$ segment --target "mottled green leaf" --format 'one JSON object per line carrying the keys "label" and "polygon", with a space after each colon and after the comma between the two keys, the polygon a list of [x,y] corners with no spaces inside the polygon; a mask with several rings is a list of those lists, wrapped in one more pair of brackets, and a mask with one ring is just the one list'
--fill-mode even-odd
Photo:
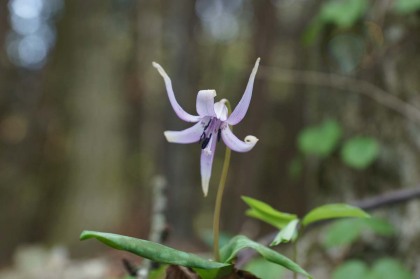
{"label": "mottled green leaf", "polygon": [[228,264],[206,260],[196,255],[177,250],[163,245],[145,240],[109,233],[90,231],[83,231],[79,239],[84,240],[94,238],[115,249],[127,251],[156,262],[183,266],[192,268],[211,269],[219,269],[228,266]]}
{"label": "mottled green leaf", "polygon": [[286,270],[285,268],[281,266],[267,261],[261,258],[257,258],[257,259],[252,260],[246,265],[244,269],[249,272],[250,272],[259,278],[268,279],[276,279],[283,278],[283,274],[284,274]]}
{"label": "mottled green leaf", "polygon": [[271,246],[275,246],[280,244],[281,243],[287,243],[291,241],[296,239],[298,232],[298,227],[299,221],[300,220],[296,219],[290,222],[282,229],[280,231],[270,245]]}
{"label": "mottled green leaf", "polygon": [[368,218],[371,216],[361,209],[356,207],[345,204],[328,204],[316,208],[310,211],[303,219],[302,224],[305,226],[312,223],[323,220],[329,219],[349,217]]}
{"label": "mottled green leaf", "polygon": [[379,153],[379,145],[374,138],[366,137],[355,137],[348,140],[343,147],[341,151],[341,157],[344,162],[351,167],[358,169],[363,169],[369,166],[377,157]]}
{"label": "mottled green leaf", "polygon": [[284,267],[294,272],[299,273],[308,277],[308,278],[312,278],[308,273],[297,264],[288,258],[277,252],[263,245],[253,241],[244,236],[236,236],[224,247],[221,250],[221,261],[227,263],[231,263],[234,259],[240,250],[247,248],[253,249],[257,252],[266,260],[275,263]]}
{"label": "mottled green leaf", "polygon": [[279,211],[273,208],[268,204],[253,198],[242,196],[242,200],[249,205],[251,209],[247,210],[246,213],[247,216],[255,218],[265,222],[279,229],[283,228],[291,221],[297,218],[297,216],[293,214],[285,213]]}
{"label": "mottled green leaf", "polygon": [[329,119],[323,122],[319,125],[305,128],[301,131],[298,137],[298,146],[300,151],[306,154],[316,155],[318,156],[325,157],[333,151],[337,144],[340,138],[342,133],[340,125],[334,120]]}

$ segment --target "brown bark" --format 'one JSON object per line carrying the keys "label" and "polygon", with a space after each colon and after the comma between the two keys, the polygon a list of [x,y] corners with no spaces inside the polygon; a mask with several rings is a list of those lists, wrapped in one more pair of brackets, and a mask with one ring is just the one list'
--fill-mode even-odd
{"label": "brown bark", "polygon": [[84,229],[93,229],[101,231],[116,231],[121,222],[126,211],[125,203],[127,190],[123,173],[125,150],[124,128],[125,114],[125,77],[130,49],[131,39],[130,20],[134,20],[127,9],[113,6],[111,2],[95,1],[68,1],[59,30],[57,47],[47,80],[51,84],[48,92],[60,92],[66,100],[69,120],[68,145],[68,182],[54,186],[62,188],[51,236],[55,241],[77,244],[77,235]]}

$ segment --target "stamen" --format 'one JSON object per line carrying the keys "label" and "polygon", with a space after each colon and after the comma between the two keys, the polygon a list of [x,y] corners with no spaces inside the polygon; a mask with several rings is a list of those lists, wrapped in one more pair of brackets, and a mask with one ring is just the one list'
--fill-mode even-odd
{"label": "stamen", "polygon": [[214,118],[211,118],[208,123],[204,128],[204,130],[205,132],[211,123],[213,119]]}
{"label": "stamen", "polygon": [[200,137],[199,142],[200,143],[204,140],[206,136],[205,132],[204,131]]}
{"label": "stamen", "polygon": [[202,149],[205,149],[207,147],[212,136],[212,132],[209,137],[205,138],[201,146]]}

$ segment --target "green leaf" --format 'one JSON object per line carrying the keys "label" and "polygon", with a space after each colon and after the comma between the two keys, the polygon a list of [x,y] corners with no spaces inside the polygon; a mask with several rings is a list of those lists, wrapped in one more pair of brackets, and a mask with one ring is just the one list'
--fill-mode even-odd
{"label": "green leaf", "polygon": [[390,258],[384,258],[376,261],[372,269],[369,279],[396,279],[394,278],[403,279],[413,279],[414,277],[408,269],[401,264],[398,260]]}
{"label": "green leaf", "polygon": [[333,151],[337,144],[340,138],[342,133],[341,128],[337,121],[333,120],[326,120],[319,125],[305,128],[300,133],[298,137],[298,146],[300,151],[306,154],[310,154],[325,157],[329,155]]}
{"label": "green leaf", "polygon": [[297,264],[288,258],[277,252],[263,245],[253,241],[244,236],[236,236],[224,247],[221,250],[221,261],[227,263],[231,263],[234,259],[240,250],[247,248],[252,249],[256,251],[266,260],[282,266],[294,272],[304,275],[309,278],[312,278],[308,273]]}
{"label": "green leaf", "polygon": [[331,225],[327,230],[325,235],[324,242],[325,246],[329,248],[338,246],[349,245],[359,238],[364,231],[371,231],[376,234],[386,237],[389,237],[395,234],[395,230],[393,226],[389,223],[387,221],[376,218],[368,218],[366,219],[347,219],[338,221]]}
{"label": "green leaf", "polygon": [[358,169],[363,169],[369,166],[377,157],[379,153],[379,145],[374,138],[366,137],[355,137],[348,140],[343,147],[341,151],[341,157],[344,162],[351,167]]}
{"label": "green leaf", "polygon": [[[367,265],[363,262],[359,260],[349,260],[351,261],[347,261],[334,270],[332,277],[334,279],[367,279],[368,277],[369,271]],[[397,278],[399,277],[394,277]]]}
{"label": "green leaf", "polygon": [[[303,45],[311,45],[323,30],[326,24],[332,24],[340,28],[348,28],[352,26],[359,20],[363,17],[367,10],[368,6],[368,0],[330,0],[324,4],[319,12],[310,23],[306,29],[303,36]],[[413,1],[411,0],[399,0],[402,1]],[[420,0],[412,0],[415,1],[420,1]]]}
{"label": "green leaf", "polygon": [[419,10],[420,10],[420,0],[398,0],[394,2],[394,7],[397,12],[401,14],[406,14],[415,12]]}
{"label": "green leaf", "polygon": [[323,5],[320,12],[320,17],[323,22],[327,23],[331,23],[335,25],[340,28],[348,28],[352,26],[365,14],[368,7],[368,3],[367,0],[330,0]]}
{"label": "green leaf", "polygon": [[281,229],[279,233],[278,233],[273,241],[270,245],[271,246],[275,246],[280,244],[281,243],[286,243],[296,239],[298,235],[298,227],[299,221],[300,220],[296,219],[289,222],[285,228]]}
{"label": "green leaf", "polygon": [[270,279],[277,279],[282,278],[286,270],[285,268],[281,266],[267,261],[261,258],[251,260],[245,267],[244,269],[249,272],[250,272],[259,278]]}
{"label": "green leaf", "polygon": [[361,209],[356,207],[345,204],[328,204],[316,208],[312,210],[304,217],[302,222],[304,226],[319,221],[329,219],[349,217],[368,218],[371,216]]}
{"label": "green leaf", "polygon": [[375,233],[382,236],[389,237],[395,235],[395,229],[393,225],[388,222],[388,221],[377,218],[370,218],[368,219],[358,220],[362,222],[364,222],[363,223],[365,227],[370,229],[371,230]]}
{"label": "green leaf", "polygon": [[297,218],[297,216],[293,214],[285,213],[276,210],[266,203],[263,202],[256,199],[250,198],[251,197],[242,196],[243,201],[249,205],[252,208],[246,211],[247,216],[255,218],[265,222],[279,229],[283,228],[291,221]]}
{"label": "green leaf", "polygon": [[228,266],[228,264],[206,260],[196,255],[177,250],[163,245],[145,240],[109,233],[90,231],[83,231],[79,239],[84,240],[94,238],[115,249],[127,251],[156,262],[183,266],[192,268],[209,269],[219,269]]}
{"label": "green leaf", "polygon": [[359,219],[349,219],[351,220],[345,219],[347,220],[342,220],[335,222],[329,226],[325,233],[324,240],[324,244],[327,248],[338,247],[346,245],[349,245],[359,238],[363,230],[363,223],[361,223]]}

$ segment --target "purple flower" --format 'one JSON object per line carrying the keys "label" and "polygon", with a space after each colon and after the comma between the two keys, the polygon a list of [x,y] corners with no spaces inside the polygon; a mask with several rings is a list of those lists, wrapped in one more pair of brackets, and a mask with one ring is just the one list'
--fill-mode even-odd
{"label": "purple flower", "polygon": [[187,122],[197,123],[190,128],[180,131],[165,131],[164,134],[168,142],[180,143],[183,144],[199,142],[202,150],[201,155],[201,168],[202,188],[205,196],[207,195],[213,160],[217,142],[223,139],[224,143],[232,150],[239,152],[245,152],[249,151],[254,147],[258,140],[256,137],[249,135],[242,141],[235,136],[230,129],[228,125],[236,125],[243,119],[248,109],[252,95],[254,80],[258,69],[260,58],[258,58],[253,69],[244,93],[240,101],[229,117],[225,98],[215,103],[213,98],[217,95],[215,90],[200,90],[197,95],[196,108],[198,115],[192,115],[183,110],[176,100],[172,87],[171,80],[162,67],[153,61],[153,65],[158,71],[164,80],[169,100],[175,112],[179,118]]}

